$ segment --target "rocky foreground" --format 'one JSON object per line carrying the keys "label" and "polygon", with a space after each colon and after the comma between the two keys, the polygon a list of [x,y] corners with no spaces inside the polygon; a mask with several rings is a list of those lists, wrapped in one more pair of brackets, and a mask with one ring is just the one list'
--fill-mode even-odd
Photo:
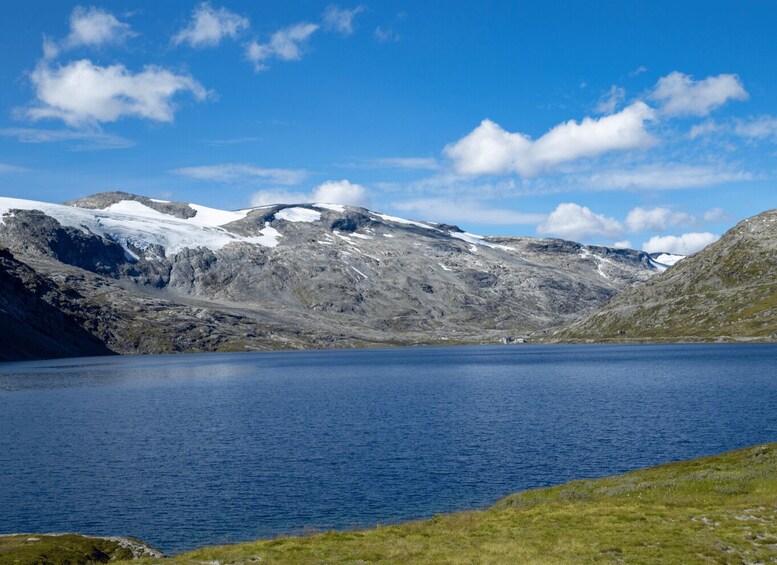
{"label": "rocky foreground", "polygon": [[575,320],[607,302],[623,290],[644,282],[667,268],[645,252],[583,245],[556,239],[476,236],[449,225],[417,222],[354,207],[326,204],[277,205],[238,211],[227,211],[115,192],[98,194],[61,205],[0,197],[0,282],[7,290],[0,301],[0,317],[19,331],[0,343],[0,360],[76,355],[260,350],[428,343],[488,343],[516,341]]}

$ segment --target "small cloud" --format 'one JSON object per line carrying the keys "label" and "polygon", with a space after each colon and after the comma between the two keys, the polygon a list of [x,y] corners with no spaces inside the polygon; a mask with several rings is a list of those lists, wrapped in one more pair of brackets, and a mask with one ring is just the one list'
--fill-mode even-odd
{"label": "small cloud", "polygon": [[624,240],[622,241],[618,241],[612,244],[612,247],[619,249],[633,249],[633,246],[630,240]]}
{"label": "small cloud", "polygon": [[390,168],[421,170],[435,170],[439,168],[439,164],[435,158],[417,158],[409,157],[407,158],[380,158],[373,161],[374,165]]}
{"label": "small cloud", "polygon": [[347,180],[341,180],[339,181],[328,181],[318,186],[313,192],[313,201],[317,202],[350,205],[364,207],[369,207],[370,200],[366,189],[362,186],[358,184],[352,183]]}
{"label": "small cloud", "polygon": [[79,151],[114,149],[124,149],[135,145],[134,141],[118,136],[104,133],[100,131],[80,130],[62,130],[27,128],[8,128],[0,130],[0,136],[14,137],[21,143],[35,144],[40,143],[68,143],[71,150]]}
{"label": "small cloud", "polygon": [[376,40],[382,43],[391,42],[400,42],[401,36],[395,31],[393,27],[388,27],[384,28],[380,26],[377,26],[374,32],[374,36]]}
{"label": "small cloud", "polygon": [[349,10],[341,8],[336,5],[331,5],[327,7],[322,18],[322,23],[325,30],[339,33],[344,36],[350,36],[353,32],[353,20],[356,15],[364,11],[365,8],[361,5]]}
{"label": "small cloud", "polygon": [[647,72],[648,68],[643,65],[640,65],[639,67],[628,73],[630,77],[635,77]]}
{"label": "small cloud", "polygon": [[686,233],[679,236],[670,235],[666,236],[654,236],[642,245],[642,249],[649,253],[656,253],[663,252],[680,255],[690,255],[699,251],[720,238],[718,236],[709,232],[703,232],[701,233]]}
{"label": "small cloud", "polygon": [[207,92],[203,86],[189,75],[175,73],[156,66],[148,66],[138,73],[132,73],[122,65],[98,66],[85,58],[63,66],[59,65],[52,67],[47,59],[40,61],[30,76],[38,101],[25,112],[32,120],[49,119],[59,119],[71,126],[80,127],[115,121],[125,117],[133,117],[162,122],[172,122],[175,111],[173,97],[180,92],[189,92],[198,100],[205,99]]}
{"label": "small cloud", "polygon": [[744,120],[737,120],[734,127],[734,133],[739,136],[750,139],[765,139],[770,138],[777,141],[777,118],[768,115],[764,115]]}
{"label": "small cloud", "polygon": [[706,116],[713,110],[721,106],[730,100],[747,100],[749,96],[736,74],[724,74],[708,77],[702,80],[694,80],[692,76],[676,71],[660,79],[648,97],[661,103],[660,112],[667,116]]}
{"label": "small cloud", "polygon": [[657,231],[664,231],[669,227],[681,224],[688,224],[693,222],[693,217],[685,213],[672,211],[671,209],[660,207],[649,209],[645,209],[637,207],[629,212],[626,218],[625,223],[630,232],[638,232],[646,230]]}
{"label": "small cloud", "polygon": [[706,222],[717,222],[726,220],[730,219],[728,215],[722,208],[717,207],[708,210],[704,213],[703,218]]}
{"label": "small cloud", "polygon": [[346,180],[324,182],[309,193],[278,190],[265,190],[254,193],[251,198],[251,206],[262,206],[272,204],[325,203],[368,207],[370,200],[366,188],[356,183],[352,183]]}
{"label": "small cloud", "polygon": [[612,237],[622,234],[623,226],[615,219],[594,213],[587,207],[572,203],[562,203],[548,216],[546,220],[537,227],[537,232],[541,234],[552,234],[563,238],[575,240],[598,236],[605,237]]}
{"label": "small cloud", "polygon": [[307,177],[307,172],[302,170],[273,168],[262,168],[239,163],[237,164],[226,164],[203,166],[184,167],[171,170],[171,173],[195,179],[224,183],[245,182],[264,182],[283,185],[297,185]]}
{"label": "small cloud", "polygon": [[310,194],[298,192],[270,190],[256,192],[251,196],[251,207],[258,207],[275,204],[293,204],[308,203],[312,201]]}
{"label": "small cloud", "polygon": [[2,163],[0,163],[0,174],[29,172],[29,169],[13,165]]}
{"label": "small cloud", "polygon": [[393,207],[404,212],[410,212],[420,219],[441,223],[461,223],[491,225],[535,225],[546,218],[546,214],[527,213],[506,209],[502,207],[485,206],[480,202],[470,199],[428,198],[394,202]]}
{"label": "small cloud", "polygon": [[578,181],[581,185],[594,190],[663,190],[704,187],[731,182],[753,180],[754,176],[746,172],[721,170],[715,167],[665,163],[647,164],[628,169],[614,169],[592,174]]}
{"label": "small cloud", "polygon": [[601,96],[596,106],[595,111],[601,114],[610,114],[614,113],[618,106],[625,100],[626,92],[624,88],[613,85],[606,93]]}
{"label": "small cloud", "polygon": [[[67,49],[82,46],[97,47],[107,44],[122,44],[126,39],[136,35],[126,23],[120,21],[110,12],[101,8],[76,6],[71,14],[70,21],[70,32],[61,45]],[[56,52],[51,50],[51,46],[49,43],[49,49],[44,48],[44,55],[49,57],[56,56]]]}
{"label": "small cloud", "polygon": [[215,47],[225,38],[236,39],[244,30],[248,29],[250,23],[249,19],[230,11],[223,7],[215,9],[207,2],[203,2],[194,9],[191,20],[187,26],[176,34],[171,40],[174,45],[186,44],[194,48]]}
{"label": "small cloud", "polygon": [[311,35],[319,29],[319,25],[310,23],[299,23],[274,32],[269,42],[263,45],[255,41],[248,44],[246,48],[246,56],[254,65],[256,71],[261,71],[267,68],[266,61],[275,58],[285,61],[300,60],[307,46],[307,42]]}
{"label": "small cloud", "polygon": [[572,120],[559,124],[538,139],[533,140],[525,134],[508,132],[492,121],[487,119],[466,136],[445,148],[445,153],[453,162],[454,168],[458,173],[468,175],[493,175],[515,173],[525,177],[532,176],[565,163],[588,157],[594,157],[610,152],[643,149],[653,145],[658,141],[646,131],[646,123],[654,118],[654,110],[642,102],[636,102],[617,113],[596,119],[586,117],[579,123]]}
{"label": "small cloud", "polygon": [[202,143],[212,146],[216,147],[220,146],[237,145],[245,143],[250,143],[258,141],[262,138],[254,136],[246,136],[244,137],[230,138],[220,139],[216,139],[202,140]]}
{"label": "small cloud", "polygon": [[705,137],[723,130],[724,126],[712,120],[708,120],[700,124],[693,125],[688,135],[689,138],[693,140],[701,137]]}

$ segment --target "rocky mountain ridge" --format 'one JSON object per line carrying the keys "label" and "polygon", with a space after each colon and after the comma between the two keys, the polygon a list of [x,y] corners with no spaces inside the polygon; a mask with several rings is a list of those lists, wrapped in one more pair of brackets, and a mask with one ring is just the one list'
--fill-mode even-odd
{"label": "rocky mountain ridge", "polygon": [[717,241],[695,255],[685,258],[670,270],[637,287],[625,291],[600,309],[557,331],[549,338],[554,341],[737,341],[746,340],[777,341],[777,210],[770,210],[739,222]]}
{"label": "rocky mountain ridge", "polygon": [[555,327],[598,307],[624,289],[644,281],[667,268],[644,252],[584,245],[556,239],[476,236],[449,225],[412,221],[356,207],[322,203],[268,206],[237,211],[223,211],[192,204],[158,200],[126,193],[100,193],[61,205],[0,197],[0,246],[59,290],[79,296],[72,310],[85,329],[115,353],[264,349],[426,343],[482,343],[514,338]]}

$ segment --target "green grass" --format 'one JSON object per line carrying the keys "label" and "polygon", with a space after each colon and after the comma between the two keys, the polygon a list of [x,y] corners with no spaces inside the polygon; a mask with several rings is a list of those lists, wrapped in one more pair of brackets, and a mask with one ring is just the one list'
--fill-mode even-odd
{"label": "green grass", "polygon": [[115,541],[73,534],[61,535],[24,535],[0,536],[0,564],[17,565],[37,564],[44,565],[55,565],[101,563],[119,559],[128,559],[132,557],[132,552]]}
{"label": "green grass", "polygon": [[509,563],[777,563],[777,444],[769,444],[716,456],[661,466],[603,479],[578,481],[557,487],[534,490],[508,496],[488,510],[437,516],[429,520],[362,531],[334,532],[199,549],[167,560],[172,563],[198,563],[218,561],[221,565],[242,563],[305,564],[328,563],[428,563],[432,564]]}

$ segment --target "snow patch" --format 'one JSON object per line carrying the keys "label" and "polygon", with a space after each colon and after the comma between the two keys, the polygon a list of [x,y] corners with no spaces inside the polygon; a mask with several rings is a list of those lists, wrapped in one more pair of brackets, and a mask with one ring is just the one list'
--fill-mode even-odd
{"label": "snow patch", "polygon": [[424,223],[405,219],[380,213],[370,212],[373,216],[380,218],[385,221],[406,225],[411,225],[422,228],[435,231],[441,231],[439,229]]}
{"label": "snow patch", "polygon": [[449,235],[454,238],[459,239],[471,244],[480,245],[492,248],[510,251],[514,251],[514,249],[510,247],[489,242],[482,236],[466,232],[449,232]]}
{"label": "snow patch", "polygon": [[452,269],[441,263],[438,263],[439,266],[445,271],[452,271]]}
{"label": "snow patch", "polygon": [[663,253],[656,257],[655,260],[657,262],[667,266],[671,266],[675,264],[679,261],[685,258],[685,256],[672,254]]}
{"label": "snow patch", "polygon": [[318,203],[312,205],[318,208],[329,210],[341,213],[345,211],[345,206],[340,204]]}
{"label": "snow patch", "polygon": [[310,223],[320,221],[321,217],[321,213],[317,211],[299,207],[292,207],[283,209],[275,213],[275,218],[291,222],[301,222]]}

